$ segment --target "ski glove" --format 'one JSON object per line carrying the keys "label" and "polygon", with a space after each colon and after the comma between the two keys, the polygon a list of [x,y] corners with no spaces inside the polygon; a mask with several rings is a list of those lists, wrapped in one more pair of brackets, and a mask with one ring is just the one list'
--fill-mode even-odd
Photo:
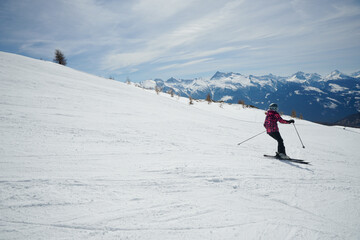
{"label": "ski glove", "polygon": [[292,119],[287,122],[289,123],[294,123],[296,121]]}

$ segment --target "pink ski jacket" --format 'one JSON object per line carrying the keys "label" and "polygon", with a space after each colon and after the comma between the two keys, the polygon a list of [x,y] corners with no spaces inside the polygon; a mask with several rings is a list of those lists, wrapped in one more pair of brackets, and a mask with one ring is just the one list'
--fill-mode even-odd
{"label": "pink ski jacket", "polygon": [[266,116],[264,124],[264,126],[266,129],[267,133],[276,132],[278,132],[279,131],[277,123],[279,121],[280,123],[289,124],[289,122],[281,118],[281,116],[276,111],[270,110],[266,112]]}

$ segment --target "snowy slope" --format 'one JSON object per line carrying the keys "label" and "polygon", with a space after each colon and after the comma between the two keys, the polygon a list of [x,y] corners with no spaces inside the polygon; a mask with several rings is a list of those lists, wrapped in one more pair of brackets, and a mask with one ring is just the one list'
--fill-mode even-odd
{"label": "snowy slope", "polygon": [[199,102],[189,106],[188,100],[148,91],[126,84],[93,76],[56,64],[0,52],[0,132],[0,239],[229,239],[359,239],[360,211],[360,150],[358,146],[360,133],[357,129],[321,126],[307,121],[296,120],[296,126],[307,148],[303,149],[292,125],[280,125],[289,156],[309,160],[313,165],[301,165],[263,158],[264,153],[272,154],[276,147],[275,141],[263,134],[238,147],[237,143],[263,131],[264,111],[245,109],[237,105],[222,105]]}

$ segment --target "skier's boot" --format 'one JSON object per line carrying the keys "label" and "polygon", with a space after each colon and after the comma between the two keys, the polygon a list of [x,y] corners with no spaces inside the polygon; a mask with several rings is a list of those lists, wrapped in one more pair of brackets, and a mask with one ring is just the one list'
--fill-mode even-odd
{"label": "skier's boot", "polygon": [[278,153],[277,151],[276,155],[278,158],[283,159],[289,159],[291,158],[284,153]]}

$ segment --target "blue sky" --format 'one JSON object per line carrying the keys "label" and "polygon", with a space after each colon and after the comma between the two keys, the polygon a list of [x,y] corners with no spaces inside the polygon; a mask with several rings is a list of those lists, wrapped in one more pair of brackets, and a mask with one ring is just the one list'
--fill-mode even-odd
{"label": "blue sky", "polygon": [[360,1],[356,0],[223,0],[62,0],[0,0],[0,50],[46,60],[52,60],[55,48],[62,50],[68,61],[68,66],[86,72],[123,81],[128,77],[133,81],[159,78],[166,79],[171,77],[180,78],[210,77],[217,71],[259,75],[271,73],[282,76],[290,75],[298,71],[313,72],[325,75],[336,69],[348,74],[360,70]]}

